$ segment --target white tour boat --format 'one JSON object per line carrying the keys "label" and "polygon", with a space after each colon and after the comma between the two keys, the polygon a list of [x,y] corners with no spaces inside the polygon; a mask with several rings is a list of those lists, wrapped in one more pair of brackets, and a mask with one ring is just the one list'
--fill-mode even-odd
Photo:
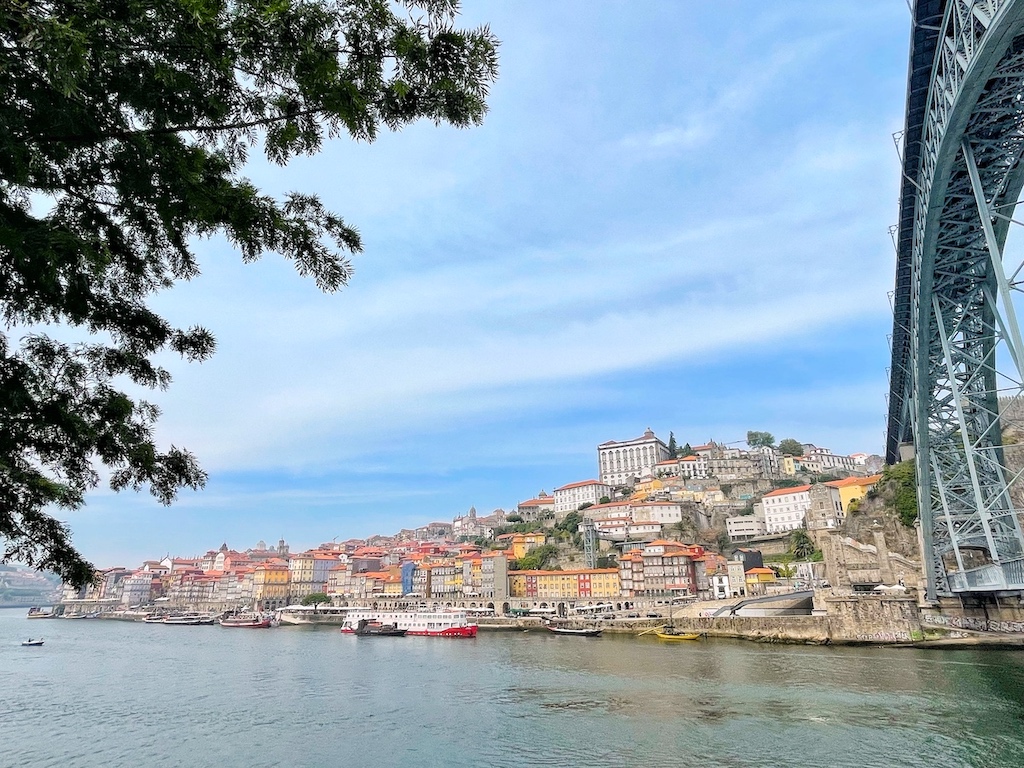
{"label": "white tour boat", "polygon": [[384,625],[393,625],[400,630],[406,630],[407,636],[454,637],[462,637],[471,638],[476,636],[478,628],[476,624],[468,623],[466,611],[462,610],[434,611],[382,611],[371,609],[353,608],[346,617],[340,632],[354,635],[360,621],[378,622]]}

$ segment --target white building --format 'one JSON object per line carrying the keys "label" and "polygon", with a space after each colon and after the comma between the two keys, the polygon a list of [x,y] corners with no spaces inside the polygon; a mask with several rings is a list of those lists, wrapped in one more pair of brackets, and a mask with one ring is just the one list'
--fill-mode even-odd
{"label": "white building", "polygon": [[598,446],[599,477],[601,482],[613,486],[625,484],[635,478],[653,474],[654,466],[670,457],[667,445],[662,441],[648,428],[641,437],[621,442],[609,441]]}
{"label": "white building", "polygon": [[707,455],[693,455],[679,460],[679,472],[680,476],[690,479],[703,479],[709,477],[709,460]]}
{"label": "white building", "polygon": [[806,515],[810,507],[810,485],[803,485],[798,487],[780,489],[766,494],[761,501],[764,512],[765,525],[768,535],[797,529],[803,527]]}
{"label": "white building", "polygon": [[656,540],[662,534],[662,524],[655,522],[634,523],[631,517],[625,516],[600,519],[593,522],[599,538],[618,541]]}
{"label": "white building", "polygon": [[744,515],[726,518],[727,533],[732,541],[744,541],[757,536],[761,536],[767,534],[767,528],[765,522],[752,515]]}
{"label": "white building", "polygon": [[804,444],[804,455],[805,459],[816,460],[820,465],[822,471],[826,472],[837,469],[850,472],[855,471],[858,465],[856,459],[852,456],[845,456],[833,454],[830,449],[818,447],[811,444]]}
{"label": "white building", "polygon": [[598,504],[603,497],[612,497],[612,486],[597,480],[587,480],[568,484],[555,489],[553,493],[554,503],[554,510],[556,518],[560,519],[570,512],[576,511],[583,504]]}

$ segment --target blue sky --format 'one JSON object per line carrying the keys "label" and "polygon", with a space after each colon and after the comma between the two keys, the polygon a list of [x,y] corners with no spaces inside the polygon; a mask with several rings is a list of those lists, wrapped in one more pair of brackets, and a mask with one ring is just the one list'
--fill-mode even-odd
{"label": "blue sky", "polygon": [[156,306],[178,324],[203,324],[218,336],[218,354],[202,366],[168,360],[175,380],[169,391],[151,396],[163,409],[159,439],[194,451],[210,474],[208,487],[164,509],[148,495],[95,490],[84,509],[69,516],[76,545],[99,566],[136,564],[146,557],[200,553],[223,542],[240,549],[283,536],[296,548],[451,518],[474,505],[483,513],[596,474],[596,444],[636,436],[649,426],[665,440],[732,442],[755,428],[848,452],[882,450],[894,253],[887,227],[896,221],[899,168],[891,133],[902,129],[910,16],[904,4],[890,0],[830,3],[559,2],[547,3],[466,2],[463,23],[489,23],[501,40],[501,72],[484,126],[464,131],[423,123],[365,145],[341,139],[283,169],[255,160],[246,174],[271,194],[314,192],[361,231],[365,244],[349,288],[325,296],[277,256],[246,266],[223,240],[196,243],[204,274],[155,299]]}

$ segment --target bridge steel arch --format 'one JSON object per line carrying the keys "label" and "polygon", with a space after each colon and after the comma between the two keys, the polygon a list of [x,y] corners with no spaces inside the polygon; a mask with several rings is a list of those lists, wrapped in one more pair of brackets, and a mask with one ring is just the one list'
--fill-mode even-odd
{"label": "bridge steel arch", "polygon": [[1012,299],[1023,272],[1005,262],[1003,249],[1024,179],[1024,0],[917,0],[914,9],[906,125],[903,137],[903,180],[899,226],[887,454],[890,464],[909,452],[915,457],[928,597],[932,599],[969,592],[1024,592],[1024,537],[1021,526],[1024,461],[1008,461],[1003,442],[1006,416],[1024,391],[1024,349]]}

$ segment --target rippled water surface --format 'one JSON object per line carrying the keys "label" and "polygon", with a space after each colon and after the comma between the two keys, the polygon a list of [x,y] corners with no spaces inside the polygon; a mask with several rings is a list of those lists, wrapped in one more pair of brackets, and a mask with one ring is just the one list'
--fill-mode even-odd
{"label": "rippled water surface", "polygon": [[[24,610],[0,610],[0,765],[13,767],[216,766],[663,766],[1024,766],[1024,653],[993,651],[933,651],[776,646],[727,641],[669,644],[646,638],[565,638],[532,632],[488,633],[470,641],[420,638],[353,638],[325,629],[230,630],[217,627],[175,627],[106,621],[26,620]],[[22,648],[19,641],[41,633],[47,640],[42,648]]]}

